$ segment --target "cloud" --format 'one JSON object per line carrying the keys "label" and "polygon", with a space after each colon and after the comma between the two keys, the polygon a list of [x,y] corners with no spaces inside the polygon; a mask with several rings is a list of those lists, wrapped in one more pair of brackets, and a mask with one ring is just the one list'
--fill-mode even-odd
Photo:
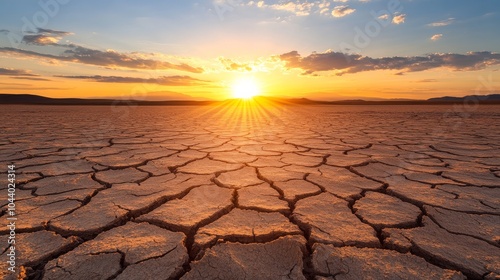
{"label": "cloud", "polygon": [[337,17],[337,18],[346,16],[356,11],[356,10],[346,5],[342,5],[342,6],[335,6],[331,14],[335,17]]}
{"label": "cloud", "polygon": [[328,7],[324,7],[326,8],[322,8],[319,12],[320,14],[325,15],[329,15],[330,13],[330,11]]}
{"label": "cloud", "polygon": [[424,79],[416,81],[418,83],[430,83],[437,82],[437,80],[435,79]]}
{"label": "cloud", "polygon": [[8,68],[0,68],[0,75],[7,76],[38,76],[33,74],[25,70],[16,69]]}
{"label": "cloud", "polygon": [[323,2],[321,2],[317,3],[318,10],[319,14],[324,15],[328,15],[330,14],[330,10],[329,8],[331,3],[329,1],[323,0]]}
{"label": "cloud", "polygon": [[[36,28],[36,32],[30,31],[24,33],[22,37],[21,42],[29,45],[39,45],[43,46],[48,45],[56,45],[63,37],[74,34],[70,32],[40,28]],[[0,29],[0,34],[9,34],[11,31],[4,29]]]}
{"label": "cloud", "polygon": [[108,83],[139,83],[156,84],[166,86],[188,86],[205,85],[210,82],[208,81],[193,78],[188,76],[162,76],[155,78],[140,78],[132,77],[110,76],[104,76],[97,75],[93,76],[55,76],[61,78],[78,79],[89,80],[97,82]]}
{"label": "cloud", "polygon": [[314,53],[306,57],[302,57],[297,51],[291,51],[293,52],[286,53],[279,56],[280,60],[285,62],[287,68],[299,68],[305,71],[305,74],[311,74],[315,72],[349,68],[350,63],[349,62],[344,54],[339,52]]}
{"label": "cloud", "polygon": [[28,34],[24,35],[22,42],[26,44],[39,45],[43,46],[46,45],[56,45],[63,37],[74,34],[70,32],[54,30],[50,29],[38,28],[36,33]]}
{"label": "cloud", "polygon": [[378,19],[385,20],[389,19],[389,14],[382,14],[384,15],[380,15],[378,18]]}
{"label": "cloud", "polygon": [[406,72],[414,72],[443,67],[458,71],[470,71],[483,69],[488,66],[500,64],[500,53],[485,52],[470,52],[465,54],[439,53],[429,54],[425,56],[395,57],[391,57],[373,58],[356,54],[352,54],[330,51],[322,53],[313,53],[303,58],[296,50],[291,52],[280,55],[279,59],[284,62],[287,69],[299,69],[303,70],[305,75],[314,75],[318,72],[327,71],[336,71],[336,75],[341,75],[349,73],[355,73],[367,71],[382,70],[399,70],[401,75]]}
{"label": "cloud", "polygon": [[203,69],[199,67],[194,67],[184,63],[174,63],[158,60],[145,58],[144,54],[138,53],[122,53],[112,50],[101,51],[80,46],[73,44],[59,44],[59,41],[65,36],[72,35],[73,33],[65,31],[54,30],[50,29],[38,28],[36,32],[30,32],[22,38],[22,42],[28,45],[51,46],[59,47],[65,49],[60,55],[50,54],[10,47],[0,47],[0,53],[6,53],[16,55],[20,55],[32,58],[44,58],[52,62],[57,61],[71,62],[85,64],[114,68],[146,69],[149,70],[166,70],[170,69],[190,72],[195,73],[202,73]]}
{"label": "cloud", "polygon": [[406,18],[406,14],[398,14],[393,17],[392,22],[393,23],[398,25],[404,23]]}
{"label": "cloud", "polygon": [[[284,0],[282,1],[275,1],[279,3],[268,4],[264,1],[249,1],[245,6],[252,6],[257,7],[263,9],[267,9],[277,11],[287,12],[296,16],[307,16],[312,14],[331,15],[335,17],[343,17],[352,13],[357,10],[344,4],[335,7],[332,11],[330,7],[332,3],[346,3],[350,0],[327,0],[305,1],[293,1],[289,0],[289,1]],[[359,2],[369,2],[369,0],[359,0]],[[238,2],[237,0],[232,2]]]}
{"label": "cloud", "polygon": [[30,90],[28,91],[35,90],[70,90],[71,88],[48,87],[39,87],[32,84],[24,83],[6,83],[0,82],[0,83],[2,90]]}
{"label": "cloud", "polygon": [[221,57],[219,60],[222,63],[226,70],[231,71],[252,71],[252,67],[249,64],[245,63],[241,63],[235,62],[232,60]]}
{"label": "cloud", "polygon": [[12,77],[10,78],[17,79],[25,80],[40,81],[50,81],[49,79],[36,77],[20,76],[16,77]]}
{"label": "cloud", "polygon": [[190,72],[195,73],[203,73],[203,68],[195,67],[183,63],[177,64],[164,61],[143,58],[138,55],[140,54],[121,53],[113,50],[102,51],[74,45],[68,45],[66,50],[62,54],[58,55],[47,54],[26,50],[8,47],[0,47],[0,53],[7,53],[13,55],[20,55],[35,58],[42,58],[52,60],[77,63],[114,68],[147,69],[150,70],[165,70],[170,69]]}
{"label": "cloud", "polygon": [[436,41],[442,38],[443,34],[436,34],[432,36],[431,39],[431,40]]}
{"label": "cloud", "polygon": [[431,23],[426,26],[435,27],[439,27],[446,26],[452,24],[455,20],[455,18],[448,18],[448,19],[436,22]]}
{"label": "cloud", "polygon": [[319,9],[327,8],[329,7],[331,3],[329,1],[325,0],[321,1],[323,2],[318,2],[317,5]]}
{"label": "cloud", "polygon": [[39,28],[37,29],[39,34],[47,34],[63,36],[73,35],[73,32],[61,31],[50,29]]}
{"label": "cloud", "polygon": [[303,3],[291,1],[287,2],[282,2],[274,4],[267,4],[263,1],[250,1],[247,5],[251,6],[255,6],[259,8],[276,10],[277,11],[284,11],[293,14],[297,16],[306,16],[310,14],[312,9],[315,5],[315,3],[303,2]]}
{"label": "cloud", "polygon": [[116,51],[112,50],[103,51],[86,48],[78,46],[72,49],[66,50],[63,57],[68,59],[74,62],[111,67],[121,67],[139,69],[172,69],[197,73],[203,72],[202,68],[196,68],[183,63],[179,64],[175,64],[168,62],[156,60],[140,58],[133,54],[120,53]]}
{"label": "cloud", "polygon": [[48,36],[41,34],[37,34],[35,35],[25,35],[22,40],[23,43],[35,45],[54,45],[58,43],[61,38],[61,37]]}

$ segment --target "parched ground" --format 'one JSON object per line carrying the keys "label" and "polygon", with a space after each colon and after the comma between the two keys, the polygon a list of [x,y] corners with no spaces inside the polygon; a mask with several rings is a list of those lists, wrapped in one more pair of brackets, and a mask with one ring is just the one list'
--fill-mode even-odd
{"label": "parched ground", "polygon": [[0,238],[4,250],[0,256],[0,277],[13,280],[17,276],[8,272],[7,164],[15,164],[17,177],[16,206],[16,275],[28,279],[397,279],[500,279],[500,106],[299,106],[234,102],[216,106],[194,107],[96,107],[2,106],[0,118],[0,179],[2,219]]}

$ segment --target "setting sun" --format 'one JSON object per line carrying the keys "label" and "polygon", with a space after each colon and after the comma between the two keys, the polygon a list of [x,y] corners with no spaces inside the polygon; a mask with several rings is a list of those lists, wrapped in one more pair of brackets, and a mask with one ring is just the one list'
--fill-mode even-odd
{"label": "setting sun", "polygon": [[258,83],[252,78],[242,78],[235,81],[232,86],[232,93],[234,98],[247,99],[249,99],[259,94],[260,93],[260,89]]}

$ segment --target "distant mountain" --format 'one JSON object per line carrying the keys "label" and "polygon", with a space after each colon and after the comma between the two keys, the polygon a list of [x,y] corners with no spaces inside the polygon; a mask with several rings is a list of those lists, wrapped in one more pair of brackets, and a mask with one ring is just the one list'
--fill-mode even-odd
{"label": "distant mountain", "polygon": [[500,94],[491,94],[489,95],[470,95],[462,97],[453,97],[447,96],[443,97],[431,98],[426,101],[435,102],[461,102],[469,100],[472,101],[476,100],[477,101],[500,101]]}
{"label": "distant mountain", "polygon": [[304,104],[314,104],[337,105],[420,105],[449,104],[457,104],[474,100],[482,104],[500,104],[500,94],[493,94],[489,95],[475,95],[460,97],[445,97],[433,98],[426,100],[400,99],[387,99],[369,100],[359,99],[345,100],[327,101],[313,100],[305,98],[285,98],[263,97],[265,98],[283,103]]}
{"label": "distant mountain", "polygon": [[50,98],[37,95],[27,94],[0,94],[0,104],[19,104],[42,105],[203,105],[212,103],[215,101],[204,101],[182,100],[151,101],[118,99],[93,99],[71,98]]}
{"label": "distant mountain", "polygon": [[[139,94],[131,96],[123,96],[119,99],[125,99],[141,101],[199,101],[209,101],[212,99],[201,97],[193,97],[189,95],[177,92],[171,91],[159,91],[155,92],[148,92],[145,94]],[[113,100],[117,97],[106,96],[104,97],[89,97],[89,99],[109,99]]]}
{"label": "distant mountain", "polygon": [[[307,99],[314,100],[327,101],[325,102],[336,101],[354,100],[373,101],[386,101],[391,99],[373,97],[361,96],[346,96],[330,92],[306,92],[302,94],[297,93],[298,96],[303,96]],[[281,94],[282,95],[273,95],[273,97],[284,99],[294,99],[294,97],[289,95],[285,95]]]}

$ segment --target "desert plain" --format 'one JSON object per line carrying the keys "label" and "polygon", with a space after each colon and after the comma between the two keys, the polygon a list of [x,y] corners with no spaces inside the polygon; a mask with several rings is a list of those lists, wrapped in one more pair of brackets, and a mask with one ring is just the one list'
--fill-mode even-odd
{"label": "desert plain", "polygon": [[[0,118],[1,206],[4,226],[0,229],[1,254],[0,275],[3,279],[226,279],[500,279],[500,105],[358,106],[320,106],[268,104],[240,100],[214,106],[2,106]],[[8,165],[15,165],[16,178],[15,205],[16,273],[8,271],[9,235],[7,179]]]}

